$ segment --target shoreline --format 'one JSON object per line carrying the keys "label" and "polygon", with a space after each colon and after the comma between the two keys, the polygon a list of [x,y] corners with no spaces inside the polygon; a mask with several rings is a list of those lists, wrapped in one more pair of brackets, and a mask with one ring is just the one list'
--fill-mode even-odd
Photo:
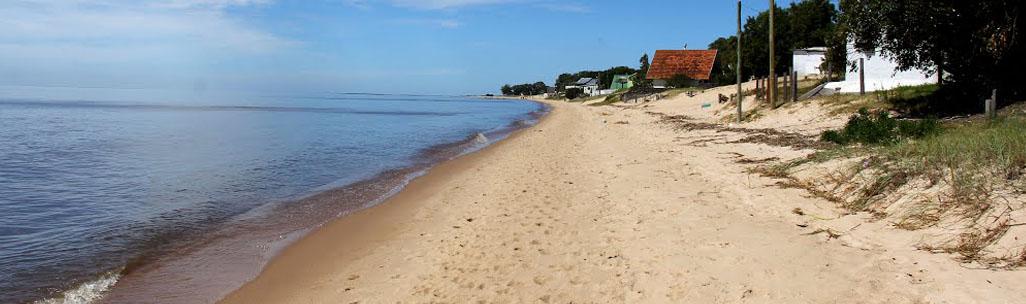
{"label": "shoreline", "polygon": [[[158,298],[165,303],[214,302],[257,276],[271,259],[298,239],[326,224],[355,212],[378,205],[403,190],[408,183],[438,165],[502,142],[509,136],[535,124],[550,110],[544,103],[536,103],[537,109],[503,125],[450,142],[444,142],[422,149],[404,166],[387,170],[343,184],[327,185],[288,200],[270,202],[238,215],[200,236],[175,241],[174,248],[160,254],[148,253],[132,260],[120,269],[105,273],[38,301],[58,301],[69,298],[89,299],[89,303],[112,303],[145,301]],[[173,286],[168,286],[164,281],[174,281]]]}
{"label": "shoreline", "polygon": [[[397,192],[375,205],[333,219],[307,233],[278,252],[262,269],[259,275],[217,302],[220,303],[245,303],[262,302],[271,303],[267,293],[281,294],[287,283],[282,281],[293,282],[299,277],[324,276],[331,272],[317,272],[317,265],[311,265],[310,260],[329,252],[334,260],[346,260],[355,258],[373,249],[374,243],[389,239],[395,235],[396,226],[392,225],[395,221],[410,217],[415,213],[418,202],[438,191],[451,175],[469,170],[480,163],[492,153],[529,131],[543,126],[551,115],[555,115],[556,108],[546,102],[528,99],[527,101],[539,103],[543,108],[534,119],[538,122],[532,125],[514,130],[503,138],[482,148],[450,158],[434,165],[423,174],[411,180]],[[345,249],[341,250],[334,244],[346,244]]]}
{"label": "shoreline", "polygon": [[[784,187],[774,178],[751,174],[751,160],[804,157],[811,150],[743,141],[747,134],[720,130],[683,130],[668,124],[664,115],[682,115],[715,122],[717,113],[699,105],[732,88],[721,88],[690,97],[681,96],[638,105],[592,107],[553,101],[550,113],[540,123],[482,151],[440,165],[383,204],[332,222],[281,252],[258,277],[220,301],[224,303],[650,303],[939,303],[1012,302],[1026,295],[1020,287],[1026,273],[967,269],[949,257],[916,249],[917,233],[897,230],[867,214],[850,214],[833,203],[798,189]],[[781,115],[748,124],[744,127],[789,125],[812,129],[839,121],[795,121],[793,115]]]}

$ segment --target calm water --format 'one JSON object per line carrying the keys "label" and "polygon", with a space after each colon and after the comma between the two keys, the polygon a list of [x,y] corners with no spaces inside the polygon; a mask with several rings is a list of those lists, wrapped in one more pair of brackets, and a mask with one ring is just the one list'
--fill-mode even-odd
{"label": "calm water", "polygon": [[[180,302],[211,301],[255,274],[275,248],[273,239],[286,239],[325,220],[379,198],[429,164],[494,139],[519,121],[528,120],[542,107],[528,102],[475,100],[457,97],[391,96],[323,93],[304,96],[241,96],[229,94],[172,93],[155,91],[0,87],[0,303],[29,302],[47,298],[85,302],[108,288],[117,302]],[[210,289],[203,298],[182,298],[178,289],[201,285]],[[203,271],[232,274],[223,285],[207,284],[215,276],[195,274]],[[225,260],[239,261],[238,255],[246,255],[245,261],[221,271]],[[334,194],[316,196],[334,188]]]}

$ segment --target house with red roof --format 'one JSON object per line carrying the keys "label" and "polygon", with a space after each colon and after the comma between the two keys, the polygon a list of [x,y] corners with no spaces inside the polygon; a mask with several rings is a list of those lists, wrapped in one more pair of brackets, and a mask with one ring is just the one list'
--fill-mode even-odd
{"label": "house with red roof", "polygon": [[716,62],[717,50],[657,50],[655,54],[645,79],[653,80],[653,87],[660,88],[665,88],[667,85],[667,81],[679,75],[683,75],[692,80],[698,83],[708,82],[711,78],[712,71]]}

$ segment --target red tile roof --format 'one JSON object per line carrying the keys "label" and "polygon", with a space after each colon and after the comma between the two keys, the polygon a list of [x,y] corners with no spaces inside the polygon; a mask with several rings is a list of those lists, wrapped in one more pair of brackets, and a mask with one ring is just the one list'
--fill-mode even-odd
{"label": "red tile roof", "polygon": [[654,57],[651,65],[646,77],[648,79],[669,79],[678,74],[686,75],[692,79],[699,80],[709,80],[716,60],[717,50],[657,50]]}

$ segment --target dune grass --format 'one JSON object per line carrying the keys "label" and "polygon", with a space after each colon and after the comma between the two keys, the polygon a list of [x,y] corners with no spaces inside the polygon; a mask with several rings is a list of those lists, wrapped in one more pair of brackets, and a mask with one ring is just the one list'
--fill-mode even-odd
{"label": "dune grass", "polygon": [[1026,165],[1026,117],[1007,117],[996,120],[967,122],[947,126],[941,133],[918,140],[900,142],[881,148],[881,155],[914,173],[928,174],[932,178],[939,178],[942,173],[948,177],[955,187],[977,184],[978,180],[996,177],[1012,181],[1020,180]]}

